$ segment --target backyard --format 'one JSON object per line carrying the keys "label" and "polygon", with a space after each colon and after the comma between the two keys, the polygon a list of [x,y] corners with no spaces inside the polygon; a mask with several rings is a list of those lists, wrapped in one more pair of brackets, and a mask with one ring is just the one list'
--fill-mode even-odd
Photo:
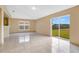
{"label": "backyard", "polygon": [[[64,38],[69,39],[69,29],[60,29],[60,37]],[[58,36],[58,29],[52,29],[52,35],[54,36]]]}

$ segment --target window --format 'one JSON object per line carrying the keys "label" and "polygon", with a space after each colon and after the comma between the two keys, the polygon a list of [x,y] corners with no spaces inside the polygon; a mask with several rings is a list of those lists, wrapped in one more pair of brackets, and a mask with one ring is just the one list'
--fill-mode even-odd
{"label": "window", "polygon": [[25,30],[29,30],[30,26],[30,23],[29,22],[21,21],[19,23],[19,29],[25,31]]}

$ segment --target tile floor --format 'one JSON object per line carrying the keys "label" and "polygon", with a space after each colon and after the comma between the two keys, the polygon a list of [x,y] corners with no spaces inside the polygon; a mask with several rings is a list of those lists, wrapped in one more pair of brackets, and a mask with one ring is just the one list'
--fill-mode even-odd
{"label": "tile floor", "polygon": [[13,33],[15,34],[10,34],[10,36],[6,38],[5,37],[5,41],[4,45],[0,45],[0,53],[3,52],[1,53],[5,52],[6,53],[7,52],[12,53],[10,52],[16,53],[17,52],[22,53],[20,52],[25,53],[52,53],[50,52],[57,53],[72,53],[79,52],[79,47],[72,44],[68,41],[66,40],[62,40],[61,38],[57,37],[52,37],[41,35],[37,33]]}
{"label": "tile floor", "polygon": [[70,46],[71,49],[70,50],[71,53],[79,53],[79,47],[71,43]]}
{"label": "tile floor", "polygon": [[10,34],[10,36],[6,38],[5,37],[5,41],[4,45],[0,46],[0,52],[21,52],[34,53],[51,53],[52,52],[51,49],[52,45],[51,47],[52,41],[50,38],[51,37],[41,35],[36,33],[17,33],[15,34]]}
{"label": "tile floor", "polygon": [[53,37],[52,38],[52,52],[57,53],[79,53],[79,46],[73,45],[75,44],[70,43],[70,41],[66,39],[67,40],[62,40],[65,38]]}
{"label": "tile floor", "polygon": [[70,42],[66,40],[62,40],[62,38],[56,37],[52,37],[52,52],[57,53],[69,53],[70,51]]}

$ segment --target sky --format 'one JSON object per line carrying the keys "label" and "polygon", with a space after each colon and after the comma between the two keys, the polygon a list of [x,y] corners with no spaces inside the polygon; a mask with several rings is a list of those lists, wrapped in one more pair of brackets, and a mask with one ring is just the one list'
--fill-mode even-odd
{"label": "sky", "polygon": [[63,17],[54,18],[52,19],[52,23],[55,24],[70,24],[70,16],[61,16]]}

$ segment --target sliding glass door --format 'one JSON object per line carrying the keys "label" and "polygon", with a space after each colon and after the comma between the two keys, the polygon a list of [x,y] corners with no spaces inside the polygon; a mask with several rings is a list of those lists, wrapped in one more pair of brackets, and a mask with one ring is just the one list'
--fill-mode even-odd
{"label": "sliding glass door", "polygon": [[53,18],[52,23],[53,24],[52,27],[52,35],[55,36],[61,37],[64,38],[69,39],[69,34],[70,22],[70,16],[63,16],[59,17]]}

